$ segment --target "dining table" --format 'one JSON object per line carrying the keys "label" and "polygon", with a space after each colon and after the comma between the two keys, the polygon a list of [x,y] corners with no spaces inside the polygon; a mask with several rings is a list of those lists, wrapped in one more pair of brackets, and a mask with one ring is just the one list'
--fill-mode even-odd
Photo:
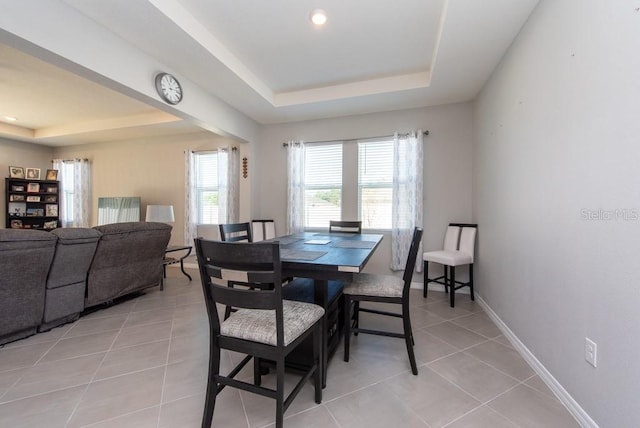
{"label": "dining table", "polygon": [[383,234],[371,234],[315,232],[304,232],[272,238],[271,241],[279,241],[283,277],[309,278],[314,281],[314,303],[321,306],[326,310],[323,318],[322,359],[323,387],[326,386],[326,380],[329,357],[335,350],[339,344],[340,331],[332,331],[330,335],[328,321],[330,316],[328,312],[329,298],[329,281],[341,281],[348,282],[352,280],[354,275],[361,272],[383,239]]}

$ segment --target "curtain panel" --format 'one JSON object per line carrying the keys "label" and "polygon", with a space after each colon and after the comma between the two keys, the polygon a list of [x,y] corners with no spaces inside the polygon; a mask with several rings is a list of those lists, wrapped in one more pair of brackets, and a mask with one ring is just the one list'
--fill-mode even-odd
{"label": "curtain panel", "polygon": [[219,221],[221,224],[228,223],[237,223],[239,220],[239,150],[235,148],[228,147],[218,150],[218,165],[219,209]]}
{"label": "curtain panel", "polygon": [[[416,132],[400,135],[395,132],[394,141],[392,215],[392,253],[390,269],[395,270],[404,270],[413,234],[414,228],[423,224],[423,133],[421,129]],[[416,261],[416,272],[422,272],[422,263]]]}
{"label": "curtain panel", "polygon": [[198,219],[197,210],[197,203],[195,175],[195,156],[193,150],[187,150],[185,153],[185,157],[184,161],[185,165],[185,212],[184,235],[185,245],[193,245],[194,240],[197,236],[197,223]]}
{"label": "curtain panel", "polygon": [[303,141],[289,141],[287,145],[287,221],[287,233],[290,234],[304,231],[304,224],[305,188],[304,178],[305,172],[305,150]]}
{"label": "curtain panel", "polygon": [[60,217],[63,227],[90,227],[91,219],[91,162],[87,159],[75,159],[69,160],[55,159],[52,166],[60,172],[60,180],[59,203]]}

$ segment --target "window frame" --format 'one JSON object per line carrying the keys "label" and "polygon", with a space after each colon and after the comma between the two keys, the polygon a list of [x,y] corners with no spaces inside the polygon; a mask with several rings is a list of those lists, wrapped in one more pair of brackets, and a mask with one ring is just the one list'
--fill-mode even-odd
{"label": "window frame", "polygon": [[[326,226],[307,226],[307,206],[306,193],[310,190],[331,190],[339,187],[340,192],[340,216],[343,217],[344,207],[344,141],[329,141],[331,142],[311,143],[305,146],[305,181],[304,185],[305,199],[304,213],[305,230],[312,231],[320,231],[328,228],[328,222]],[[306,176],[308,162],[307,161],[307,151],[311,147],[322,147],[325,146],[340,146],[341,150],[341,159],[340,170],[341,174],[339,186],[334,184],[326,185],[317,185],[319,184],[310,185],[307,183]]]}
{"label": "window frame", "polygon": [[[379,188],[390,189],[393,193],[393,176],[388,184],[378,185],[373,185],[368,183],[364,185],[360,183],[360,167],[359,144],[386,142],[393,144],[393,137],[376,138],[351,140],[339,140],[305,144],[306,150],[310,147],[325,145],[342,145],[342,178],[341,187],[340,218],[334,220],[358,220],[363,221],[362,216],[362,209],[361,190],[364,188]],[[307,203],[305,200],[305,230],[312,232],[327,230],[329,225],[323,226],[307,226]],[[374,233],[381,233],[390,232],[392,228],[392,224],[387,228],[376,227],[372,228],[366,227],[363,222],[363,231]],[[324,189],[334,188],[334,186],[330,186],[325,187],[314,185],[308,185],[305,181],[305,192],[309,189]],[[305,153],[305,174],[307,166]],[[391,172],[393,175],[393,165],[391,165]],[[394,162],[392,156],[390,162]]]}
{"label": "window frame", "polygon": [[[196,224],[199,225],[214,225],[219,224],[219,204],[213,205],[215,214],[215,221],[209,222],[203,222],[203,208],[200,203],[203,199],[203,193],[208,192],[213,192],[217,194],[219,199],[218,157],[218,150],[212,150],[209,151],[194,152],[194,169],[193,190],[195,197],[195,202],[197,215]],[[215,168],[215,186],[201,186],[200,183],[201,174],[200,165],[201,160],[200,158],[205,156],[214,156]]]}
{"label": "window frame", "polygon": [[[366,139],[357,140],[357,168],[358,172],[357,181],[357,190],[358,194],[357,203],[357,214],[358,220],[362,221],[362,229],[365,230],[386,232],[391,231],[392,227],[393,180],[393,137],[382,137],[384,138]],[[390,143],[391,173],[388,183],[384,182],[378,182],[375,184],[362,184],[360,177],[361,167],[360,144],[374,144],[376,143]],[[362,214],[363,205],[362,202],[362,189],[391,189],[391,202],[389,206],[391,210],[389,220],[389,227],[365,227],[364,220]]]}
{"label": "window frame", "polygon": [[62,207],[60,208],[61,214],[60,221],[64,227],[68,227],[68,225],[73,224],[74,218],[73,216],[74,212],[75,192],[74,161],[63,161],[62,166],[63,170],[60,173],[61,184],[62,191],[59,197],[59,204],[62,203]]}

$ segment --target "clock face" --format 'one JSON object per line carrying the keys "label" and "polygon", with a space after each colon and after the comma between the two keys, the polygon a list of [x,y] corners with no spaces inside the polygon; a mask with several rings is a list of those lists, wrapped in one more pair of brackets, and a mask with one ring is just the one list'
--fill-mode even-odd
{"label": "clock face", "polygon": [[156,89],[161,97],[167,102],[174,105],[180,102],[182,98],[182,89],[179,83],[176,78],[169,74],[165,73],[161,73],[156,76],[155,83]]}

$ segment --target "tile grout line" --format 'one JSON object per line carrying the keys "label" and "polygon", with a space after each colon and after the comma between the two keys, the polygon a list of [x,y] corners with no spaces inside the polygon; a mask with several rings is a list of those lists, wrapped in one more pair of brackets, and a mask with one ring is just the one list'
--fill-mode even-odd
{"label": "tile grout line", "polygon": [[[103,358],[98,366],[89,382],[88,382],[70,414],[64,427],[67,428],[71,422],[78,409],[80,404],[85,396],[90,387],[93,383],[99,371],[121,333],[123,327],[126,323],[131,313],[131,309],[127,314],[121,328],[118,331],[118,332],[113,339],[109,347],[106,351]],[[135,305],[132,306],[135,307]]]}
{"label": "tile grout line", "polygon": [[175,306],[174,311],[171,322],[171,328],[169,336],[169,343],[167,349],[167,354],[165,360],[164,370],[160,397],[159,406],[158,416],[156,426],[160,428],[160,421],[162,413],[163,404],[167,374],[170,356],[171,349],[173,338],[173,331],[175,324]]}
{"label": "tile grout line", "polygon": [[[27,366],[18,368],[13,370],[24,369],[25,372],[31,368],[35,367],[42,359],[46,355],[50,352],[52,348],[56,346],[62,339],[67,332],[53,342],[53,343],[31,366]],[[10,387],[6,389],[4,393],[0,395],[0,403],[3,404],[2,399],[4,397],[9,393],[11,389],[18,385],[18,383],[25,377],[23,372]],[[0,350],[6,349],[3,344],[0,348]],[[17,349],[22,346],[18,346],[15,348],[8,348],[11,349]],[[6,403],[12,402],[17,400],[11,400]],[[12,371],[11,369],[6,372]],[[28,344],[24,346],[29,346]],[[35,395],[40,395],[39,393]],[[38,345],[37,344],[32,345]]]}

